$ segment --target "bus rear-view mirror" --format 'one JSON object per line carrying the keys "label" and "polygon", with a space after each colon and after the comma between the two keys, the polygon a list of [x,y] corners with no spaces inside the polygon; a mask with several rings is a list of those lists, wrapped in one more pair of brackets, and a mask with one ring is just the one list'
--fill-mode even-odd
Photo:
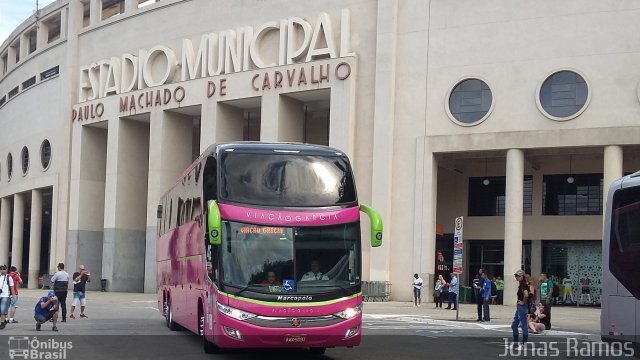
{"label": "bus rear-view mirror", "polygon": [[370,218],[371,230],[371,247],[378,247],[382,245],[383,222],[379,213],[374,209],[364,204],[360,204],[360,211],[364,212]]}
{"label": "bus rear-view mirror", "polygon": [[216,201],[209,201],[208,208],[208,217],[207,221],[208,225],[207,234],[210,244],[215,245],[221,245],[221,220],[220,211]]}

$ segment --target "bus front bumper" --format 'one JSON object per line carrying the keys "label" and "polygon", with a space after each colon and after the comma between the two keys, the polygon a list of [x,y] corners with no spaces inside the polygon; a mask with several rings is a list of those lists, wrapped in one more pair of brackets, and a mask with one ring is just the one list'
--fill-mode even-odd
{"label": "bus front bumper", "polygon": [[325,347],[348,347],[357,346],[361,343],[362,325],[362,315],[359,314],[353,318],[341,321],[333,325],[314,327],[298,327],[298,319],[292,318],[290,327],[275,327],[277,328],[258,326],[244,321],[240,321],[223,315],[219,316],[219,320],[214,326],[214,341],[219,348],[248,348]]}

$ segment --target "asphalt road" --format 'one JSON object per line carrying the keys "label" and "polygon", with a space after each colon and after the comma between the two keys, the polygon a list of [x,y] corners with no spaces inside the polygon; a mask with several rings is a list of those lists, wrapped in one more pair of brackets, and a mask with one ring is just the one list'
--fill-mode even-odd
{"label": "asphalt road", "polygon": [[[509,351],[511,329],[505,324],[478,324],[473,322],[438,320],[426,315],[409,314],[405,315],[376,313],[365,314],[363,325],[365,335],[360,347],[327,349],[325,355],[315,356],[305,349],[279,350],[233,350],[214,355],[208,355],[203,352],[200,337],[186,332],[171,332],[157,310],[154,296],[147,294],[133,294],[89,293],[87,313],[89,318],[69,320],[58,325],[60,332],[52,333],[50,322],[43,325],[42,331],[36,333],[32,313],[37,299],[44,292],[26,291],[21,294],[21,306],[16,317],[21,323],[7,325],[6,330],[0,330],[0,359],[32,359],[34,354],[41,358],[96,360],[111,359],[293,359],[307,358],[328,359],[440,359],[478,359],[523,358],[532,359],[554,357],[561,359],[575,358],[603,359],[620,358],[625,349],[605,347],[592,342],[594,338],[591,334],[558,331],[543,335],[531,335],[529,345],[525,351]],[[22,353],[9,350],[39,350],[28,357],[21,357]]]}

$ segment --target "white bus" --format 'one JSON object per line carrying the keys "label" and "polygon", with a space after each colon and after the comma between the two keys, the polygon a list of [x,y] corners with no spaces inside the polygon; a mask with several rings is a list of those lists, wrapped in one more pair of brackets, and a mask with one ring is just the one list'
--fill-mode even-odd
{"label": "white bus", "polygon": [[603,340],[612,341],[632,341],[637,355],[640,342],[640,195],[640,171],[617,179],[610,187],[606,206],[605,223],[602,256],[602,291],[601,334]]}

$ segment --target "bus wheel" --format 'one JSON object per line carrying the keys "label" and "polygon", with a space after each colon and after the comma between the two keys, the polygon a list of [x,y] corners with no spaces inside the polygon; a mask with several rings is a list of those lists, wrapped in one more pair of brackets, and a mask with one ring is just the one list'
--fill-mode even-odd
{"label": "bus wheel", "polygon": [[321,355],[325,354],[326,348],[322,347],[311,347],[310,350],[311,354],[316,355]]}
{"label": "bus wheel", "polygon": [[213,343],[207,340],[205,336],[205,316],[201,306],[198,310],[199,318],[199,335],[202,336],[204,352],[208,354],[215,354],[220,352],[220,348]]}
{"label": "bus wheel", "polygon": [[168,328],[173,331],[177,331],[180,330],[180,325],[173,321],[173,313],[171,307],[171,303],[170,298],[168,298],[167,303],[166,319],[166,323]]}

